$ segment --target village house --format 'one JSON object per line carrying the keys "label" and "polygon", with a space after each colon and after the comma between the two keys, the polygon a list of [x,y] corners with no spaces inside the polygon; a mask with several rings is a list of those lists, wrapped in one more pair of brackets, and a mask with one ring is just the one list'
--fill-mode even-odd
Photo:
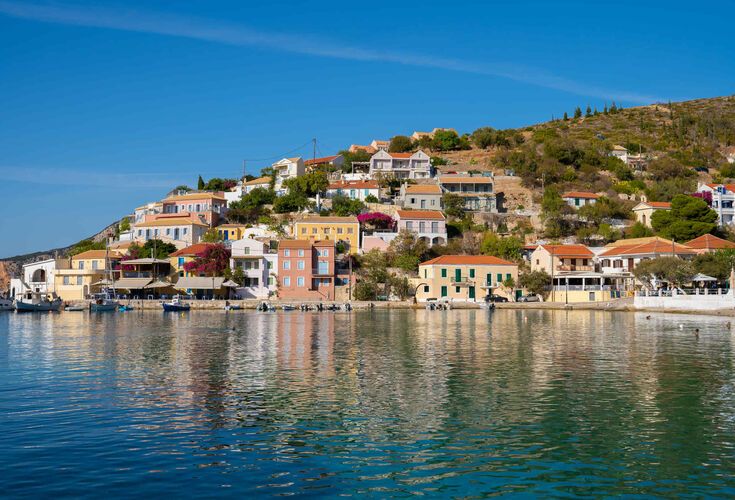
{"label": "village house", "polygon": [[349,147],[348,151],[351,153],[355,153],[361,151],[365,152],[369,154],[373,154],[377,152],[377,150],[371,146],[369,145],[361,145],[353,144]]}
{"label": "village house", "polygon": [[432,177],[432,169],[430,157],[427,154],[420,150],[414,153],[391,153],[386,151],[380,150],[371,157],[370,162],[370,177],[375,179],[379,176],[391,176],[397,179],[427,179]]}
{"label": "village house", "polygon": [[518,266],[511,262],[495,257],[489,256],[444,255],[419,264],[419,277],[414,279],[416,288],[416,301],[423,302],[430,300],[446,300],[454,302],[483,302],[486,295],[493,294],[512,298],[513,289],[518,281]]}
{"label": "village house", "polygon": [[360,247],[359,236],[360,225],[356,217],[341,217],[331,216],[325,217],[315,216],[311,216],[295,221],[294,226],[294,237],[299,240],[326,241],[331,241],[346,246],[345,251],[351,254],[357,253]]}
{"label": "village house", "polygon": [[257,188],[270,189],[271,177],[265,176],[253,179],[249,181],[240,181],[228,191],[223,194],[227,202],[228,207],[241,199],[243,195],[250,193],[252,190]]}
{"label": "village house", "polygon": [[303,159],[300,157],[295,157],[291,158],[284,158],[273,164],[272,167],[275,176],[274,189],[277,195],[280,196],[286,194],[287,190],[284,185],[284,182],[289,179],[298,177],[305,174],[305,167]]}
{"label": "village house", "polygon": [[346,181],[345,180],[330,183],[325,194],[327,198],[332,198],[336,196],[345,196],[351,199],[356,199],[365,202],[370,195],[380,201],[380,188],[378,182],[374,180],[366,180]]}
{"label": "village house", "polygon": [[147,241],[153,239],[159,239],[163,241],[172,243],[179,248],[183,248],[199,242],[210,226],[197,217],[187,214],[173,214],[171,215],[159,215],[155,219],[135,225],[135,236],[136,240]]}
{"label": "village house", "polygon": [[235,291],[238,297],[244,299],[256,298],[266,299],[277,292],[278,261],[278,251],[272,251],[269,243],[250,238],[238,240],[233,242],[230,266],[234,270],[241,269],[243,276],[243,282]]}
{"label": "village house", "polygon": [[435,245],[443,245],[447,243],[447,238],[446,219],[442,212],[438,210],[397,210],[397,229],[399,233],[404,230],[415,233],[419,240],[423,240],[429,247]]}
{"label": "village house", "polygon": [[620,145],[614,145],[609,155],[617,158],[627,164],[628,162],[628,149]]}
{"label": "village house", "polygon": [[152,202],[142,206],[135,208],[134,214],[133,225],[135,224],[144,222],[148,216],[154,216],[163,213],[163,203],[159,201],[160,202]]}
{"label": "village house", "polygon": [[449,175],[442,175],[439,179],[439,185],[444,193],[451,193],[462,197],[464,204],[464,209],[470,211],[497,213],[498,209],[498,204],[497,197],[493,190],[494,179],[488,176]]}
{"label": "village house", "polygon": [[344,159],[342,155],[334,155],[325,157],[317,158],[313,158],[305,161],[305,166],[307,171],[312,171],[319,167],[324,167],[341,168],[344,163]]}
{"label": "village house", "polygon": [[697,253],[687,246],[676,243],[660,237],[648,237],[635,239],[619,240],[609,244],[597,256],[600,271],[604,274],[610,274],[631,273],[640,261],[666,256],[675,256],[687,259],[691,258]]}
{"label": "village house", "polygon": [[734,242],[717,237],[711,234],[705,234],[685,243],[685,245],[698,254],[711,253],[723,250],[728,250],[735,249],[735,242]]}
{"label": "village house", "polygon": [[594,252],[584,245],[579,244],[565,245],[558,245],[542,244],[537,246],[530,256],[531,266],[531,271],[543,271],[550,275],[557,274],[561,272],[578,271],[596,271],[593,260],[595,256]]}
{"label": "village house", "polygon": [[46,293],[50,294],[55,293],[55,277],[58,270],[69,268],[69,263],[68,259],[58,258],[53,258],[25,264],[22,267],[21,277],[11,279],[10,286],[10,297],[20,297],[29,292],[42,293]]}
{"label": "village house", "polygon": [[184,267],[186,264],[195,260],[197,255],[205,251],[210,244],[201,242],[178,250],[169,255],[170,267],[173,275],[180,278],[183,277],[204,276],[202,274],[186,271]]}
{"label": "village house", "polygon": [[335,287],[337,278],[335,256],[335,241],[281,240],[278,246],[278,287],[277,291],[279,299],[286,300],[311,300],[328,301],[335,300]]}
{"label": "village house", "polygon": [[671,209],[671,204],[668,202],[656,202],[642,201],[632,208],[632,210],[636,217],[636,221],[647,227],[652,227],[651,222],[652,215],[659,210],[663,210],[667,211]]}
{"label": "village house", "polygon": [[378,140],[374,139],[370,144],[370,147],[374,149],[376,151],[382,151],[387,152],[390,146],[390,141],[384,140]]}
{"label": "village house", "polygon": [[697,190],[698,193],[708,193],[711,198],[711,208],[718,214],[718,225],[721,227],[732,225],[735,217],[735,184],[707,184],[699,183]]}
{"label": "village house", "polygon": [[107,287],[113,285],[110,279],[120,272],[115,270],[120,260],[121,255],[117,252],[102,250],[89,250],[70,257],[68,267],[63,269],[57,269],[55,275],[55,292],[65,301],[83,300],[102,287]]}
{"label": "village house", "polygon": [[221,276],[210,276],[203,273],[189,271],[185,269],[186,264],[192,262],[212,244],[209,243],[198,243],[179,250],[169,255],[168,261],[173,279],[173,288],[188,295],[202,299],[215,297],[222,298],[227,298],[231,296],[231,291],[236,287],[235,283]]}
{"label": "village house", "polygon": [[442,131],[447,131],[457,133],[456,129],[450,128],[435,128],[430,132],[426,132],[414,131],[411,137],[414,141],[418,141],[423,138],[426,137],[430,138],[434,138],[437,132]]}
{"label": "village house", "polygon": [[[227,201],[223,192],[193,192],[191,193],[181,194],[168,197],[162,201],[162,214],[194,215],[211,227],[219,224],[223,219],[227,209]],[[145,223],[152,219],[147,217]],[[135,227],[139,227],[137,223]]]}
{"label": "village house", "polygon": [[595,203],[599,197],[596,193],[586,192],[571,191],[571,192],[564,193],[561,197],[568,205],[576,209],[580,208],[587,205],[591,205]]}
{"label": "village house", "polygon": [[228,247],[233,241],[243,239],[246,230],[250,228],[250,225],[231,223],[223,224],[216,228],[218,236]]}
{"label": "village house", "polygon": [[442,197],[442,192],[441,187],[437,184],[402,184],[400,194],[400,200],[404,209],[436,210],[440,210],[442,207],[441,201]]}

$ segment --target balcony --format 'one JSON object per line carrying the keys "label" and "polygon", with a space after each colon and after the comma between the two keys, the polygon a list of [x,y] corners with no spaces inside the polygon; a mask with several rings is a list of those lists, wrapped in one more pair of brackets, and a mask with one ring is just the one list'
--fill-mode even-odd
{"label": "balcony", "polygon": [[556,270],[560,272],[579,271],[594,272],[595,270],[594,266],[574,265],[560,265],[556,267]]}
{"label": "balcony", "polygon": [[465,277],[461,277],[458,279],[455,277],[453,277],[450,282],[452,286],[461,286],[459,287],[473,286],[475,285],[475,281]]}
{"label": "balcony", "polygon": [[321,268],[316,268],[312,269],[312,275],[318,277],[332,277],[335,273],[329,269]]}

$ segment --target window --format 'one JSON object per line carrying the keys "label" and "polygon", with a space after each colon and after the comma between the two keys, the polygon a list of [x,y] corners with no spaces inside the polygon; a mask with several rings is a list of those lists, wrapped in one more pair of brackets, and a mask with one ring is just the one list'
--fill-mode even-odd
{"label": "window", "polygon": [[81,276],[77,276],[76,283],[78,285],[82,285],[83,283],[83,277]]}
{"label": "window", "polygon": [[284,252],[284,256],[286,257],[290,257],[290,251],[289,249],[285,249]]}
{"label": "window", "polygon": [[496,283],[498,283],[498,284],[502,282],[502,273],[497,273],[496,278]]}
{"label": "window", "polygon": [[330,228],[326,227],[323,230],[323,231],[325,235],[329,235],[330,233]]}
{"label": "window", "polygon": [[424,293],[429,293],[430,289],[431,288],[427,285],[424,285],[423,289]]}
{"label": "window", "polygon": [[337,230],[337,234],[343,234],[343,229],[342,227],[338,227]]}
{"label": "window", "polygon": [[459,294],[460,292],[460,287],[458,286],[455,287],[455,292]]}
{"label": "window", "polygon": [[347,234],[353,234],[353,228],[349,227],[351,228],[347,228]]}
{"label": "window", "polygon": [[539,265],[539,259],[536,259],[536,265]]}
{"label": "window", "polygon": [[300,270],[304,270],[305,268],[305,261],[303,260],[299,260],[297,263],[297,269]]}
{"label": "window", "polygon": [[183,257],[179,257],[178,260],[178,266],[182,268],[185,263],[185,258]]}
{"label": "window", "polygon": [[64,285],[68,285],[70,284],[70,280],[69,276],[64,276],[63,279],[63,283]]}
{"label": "window", "polygon": [[314,227],[312,229],[312,234],[317,234],[317,229],[318,228]]}
{"label": "window", "polygon": [[423,221],[419,222],[419,232],[423,233],[426,232],[425,227],[425,223],[426,222]]}
{"label": "window", "polygon": [[290,261],[287,260],[283,262],[283,269],[286,270],[290,270]]}
{"label": "window", "polygon": [[183,228],[182,232],[184,234],[182,235],[187,235],[188,232],[188,228]]}
{"label": "window", "polygon": [[410,231],[414,230],[413,229],[413,221],[407,221],[406,224],[406,229]]}
{"label": "window", "polygon": [[93,270],[97,270],[98,268],[98,262],[97,260],[93,260],[92,263],[92,268]]}
{"label": "window", "polygon": [[84,268],[84,261],[79,261],[78,265],[78,269],[83,270],[84,270],[85,266]]}
{"label": "window", "polygon": [[267,269],[272,269],[273,267],[273,262],[271,261],[267,261]]}
{"label": "window", "polygon": [[431,225],[431,232],[433,233],[437,233],[439,232],[438,227],[438,222],[432,222]]}
{"label": "window", "polygon": [[321,256],[326,257],[330,256],[329,255],[329,250],[327,249],[323,249],[322,252]]}
{"label": "window", "polygon": [[424,270],[424,278],[427,278],[427,272],[428,272],[426,268]]}
{"label": "window", "polygon": [[304,286],[304,277],[298,277],[297,280],[297,286],[302,287]]}
{"label": "window", "polygon": [[273,286],[275,284],[274,281],[274,277],[270,276],[268,279],[268,284],[269,286]]}
{"label": "window", "polygon": [[298,251],[298,255],[299,257],[303,257],[304,255],[304,251],[303,249],[299,249]]}
{"label": "window", "polygon": [[441,269],[441,276],[442,278],[446,278],[447,276],[447,270],[448,269],[445,268]]}
{"label": "window", "polygon": [[167,236],[170,235],[170,228],[167,228],[166,230],[166,234]]}
{"label": "window", "polygon": [[469,276],[470,278],[474,278],[475,276],[475,269],[470,269],[469,272]]}
{"label": "window", "polygon": [[290,285],[290,277],[284,277],[283,283],[284,281],[284,286],[289,287]]}
{"label": "window", "polygon": [[447,295],[447,286],[441,286],[441,297],[446,297]]}
{"label": "window", "polygon": [[510,280],[512,277],[513,276],[509,273],[507,273],[506,276],[506,281]]}
{"label": "window", "polygon": [[307,233],[307,229],[306,227],[302,227],[301,230],[301,234],[305,234]]}

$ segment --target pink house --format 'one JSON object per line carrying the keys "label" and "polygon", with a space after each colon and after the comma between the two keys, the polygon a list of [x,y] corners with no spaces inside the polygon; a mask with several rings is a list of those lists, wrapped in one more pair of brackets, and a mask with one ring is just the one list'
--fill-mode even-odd
{"label": "pink house", "polygon": [[446,244],[447,240],[446,218],[440,210],[397,210],[397,225],[398,231],[407,230],[416,233],[419,238],[425,240],[429,246],[437,244]]}
{"label": "pink house", "polygon": [[280,240],[278,250],[278,295],[279,299],[308,300],[335,300],[335,282],[336,278],[335,251],[335,243],[331,240],[318,241],[302,240]]}
{"label": "pink house", "polygon": [[193,192],[168,197],[162,201],[163,209],[163,214],[174,214],[187,213],[195,215],[211,226],[217,226],[223,219],[228,204],[223,192]]}

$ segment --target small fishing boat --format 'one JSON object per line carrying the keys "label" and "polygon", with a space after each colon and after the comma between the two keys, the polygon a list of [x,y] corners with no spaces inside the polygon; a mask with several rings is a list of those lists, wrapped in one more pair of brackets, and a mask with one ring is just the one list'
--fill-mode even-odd
{"label": "small fishing boat", "polygon": [[116,311],[119,307],[120,304],[114,296],[107,292],[103,292],[94,295],[89,307],[91,312],[101,312]]}
{"label": "small fishing boat", "polygon": [[290,305],[283,305],[282,308],[283,311],[293,311],[297,309],[296,306]]}
{"label": "small fishing boat", "polygon": [[132,306],[128,305],[120,305],[118,309],[121,312],[131,311],[135,309]]}
{"label": "small fishing boat", "polygon": [[229,301],[226,301],[226,303],[224,307],[224,310],[227,311],[240,310],[242,306],[230,304]]}
{"label": "small fishing boat", "polygon": [[12,300],[6,299],[0,299],[0,311],[11,311],[14,309],[13,302]]}
{"label": "small fishing boat", "polygon": [[59,311],[63,305],[63,301],[54,294],[49,294],[37,292],[28,292],[22,298],[15,300],[15,308],[17,312],[42,312]]}
{"label": "small fishing boat", "polygon": [[82,304],[70,304],[70,305],[65,306],[64,311],[73,312],[81,312],[85,311],[89,308],[88,307]]}
{"label": "small fishing boat", "polygon": [[168,312],[189,311],[190,309],[190,305],[182,301],[180,296],[176,294],[171,301],[167,302],[163,302],[162,305],[164,312]]}

